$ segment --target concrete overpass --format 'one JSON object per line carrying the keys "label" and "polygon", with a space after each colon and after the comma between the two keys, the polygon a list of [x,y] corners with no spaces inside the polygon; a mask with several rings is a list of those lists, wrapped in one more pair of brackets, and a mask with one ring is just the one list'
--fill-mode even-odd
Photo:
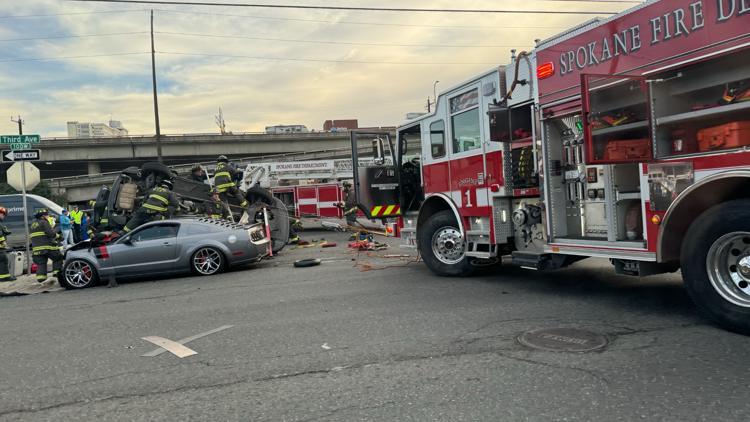
{"label": "concrete overpass", "polygon": [[[128,164],[122,164],[117,171],[101,173],[45,179],[45,181],[56,194],[66,197],[69,202],[82,202],[87,201],[95,197],[102,186],[110,186],[120,172]],[[241,168],[252,162],[294,161],[351,158],[351,146],[347,147],[327,150],[298,152],[294,153],[257,156],[231,160]],[[213,169],[217,162],[212,161],[200,162],[196,161],[192,163],[171,166],[178,174],[189,175],[191,168],[196,164],[200,164],[209,169]],[[372,152],[372,148],[362,147],[359,151],[360,156],[369,156]]]}
{"label": "concrete overpass", "polygon": [[[233,157],[245,157],[260,155],[336,149],[349,146],[349,132],[315,132],[314,133],[282,134],[249,133],[229,134],[202,134],[162,135],[161,140],[163,157],[167,163],[194,162],[210,160],[221,154]],[[76,171],[80,174],[94,174],[113,169],[122,168],[124,162],[135,162],[154,161],[157,157],[155,136],[130,136],[117,138],[86,138],[82,139],[64,138],[45,138],[37,147],[42,149],[42,159],[55,165],[65,165],[70,171]],[[45,167],[42,165],[43,179]]]}

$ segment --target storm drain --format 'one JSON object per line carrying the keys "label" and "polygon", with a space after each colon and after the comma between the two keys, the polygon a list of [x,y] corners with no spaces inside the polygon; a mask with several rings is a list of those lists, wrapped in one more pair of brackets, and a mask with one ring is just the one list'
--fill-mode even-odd
{"label": "storm drain", "polygon": [[516,338],[523,345],[536,349],[559,352],[588,352],[598,350],[607,346],[608,341],[605,336],[589,331],[570,328],[552,328],[548,329],[541,329],[524,332]]}

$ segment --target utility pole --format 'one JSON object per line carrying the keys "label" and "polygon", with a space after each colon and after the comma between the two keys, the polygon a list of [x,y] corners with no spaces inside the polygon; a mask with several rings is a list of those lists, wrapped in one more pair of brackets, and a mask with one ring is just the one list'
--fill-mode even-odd
{"label": "utility pole", "polygon": [[[24,225],[26,238],[25,242],[26,248],[26,270],[27,274],[31,275],[31,270],[32,258],[30,244],[30,234],[29,227],[27,202],[26,181],[25,168],[26,164],[23,160],[21,163],[22,200],[24,220]],[[24,122],[20,115],[19,115],[16,121],[11,116],[11,121],[18,124],[19,135],[23,134],[22,125],[23,127]]]}
{"label": "utility pole", "polygon": [[151,10],[150,17],[151,54],[152,68],[152,79],[154,103],[155,123],[155,128],[156,134],[155,134],[157,150],[157,158],[159,162],[163,162],[161,142],[161,138],[159,117],[157,91],[157,85],[155,65],[154,29],[153,31],[154,19],[153,9]]}
{"label": "utility pole", "polygon": [[17,119],[15,121],[11,115],[11,121],[18,124],[18,127],[19,135],[22,135],[23,133],[22,126],[24,122],[20,115],[19,115]]}

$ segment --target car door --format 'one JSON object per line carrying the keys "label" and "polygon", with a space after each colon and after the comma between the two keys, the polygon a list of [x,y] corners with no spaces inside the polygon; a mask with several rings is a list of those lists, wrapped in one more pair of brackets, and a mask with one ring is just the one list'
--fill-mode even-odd
{"label": "car door", "polygon": [[115,271],[118,276],[133,276],[148,275],[175,271],[178,258],[177,236],[180,227],[178,223],[158,223],[145,226],[124,237],[115,244],[109,247],[109,253],[113,261]]}

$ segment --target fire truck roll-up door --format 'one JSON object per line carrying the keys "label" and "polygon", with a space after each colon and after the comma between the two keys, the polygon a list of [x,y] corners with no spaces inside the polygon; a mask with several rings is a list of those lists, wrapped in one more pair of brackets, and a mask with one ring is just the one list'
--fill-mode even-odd
{"label": "fire truck roll-up door", "polygon": [[[391,218],[400,216],[401,212],[399,197],[399,175],[397,170],[395,153],[391,137],[388,132],[365,132],[351,131],[353,174],[355,195],[358,206],[367,218],[374,219]],[[372,156],[372,160],[360,160],[360,155]],[[372,151],[366,154],[362,151]]]}

